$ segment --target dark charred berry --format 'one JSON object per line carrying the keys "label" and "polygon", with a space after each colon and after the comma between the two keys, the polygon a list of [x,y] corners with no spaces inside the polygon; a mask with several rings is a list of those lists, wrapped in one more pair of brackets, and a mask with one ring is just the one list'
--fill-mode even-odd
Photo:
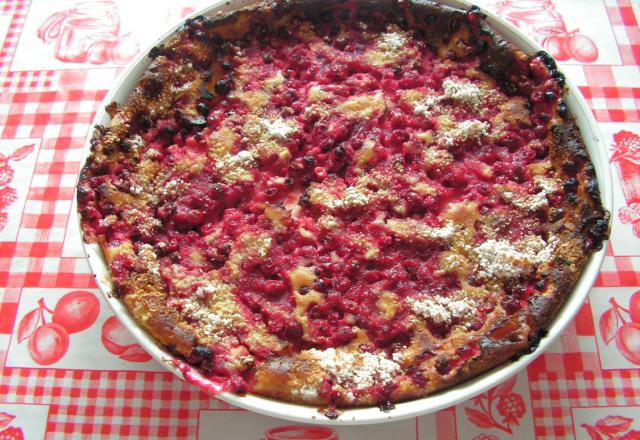
{"label": "dark charred berry", "polygon": [[307,155],[303,157],[304,164],[310,167],[315,165],[315,158],[312,156]]}
{"label": "dark charred berry", "polygon": [[193,348],[192,354],[196,359],[200,360],[209,359],[212,357],[212,353],[210,349],[206,346],[198,345]]}
{"label": "dark charred berry", "polygon": [[565,78],[564,74],[558,71],[555,71],[552,76],[556,81],[558,85],[558,86],[563,87],[565,84]]}
{"label": "dark charred berry", "polygon": [[203,103],[199,103],[197,106],[197,111],[202,115],[206,115],[209,113],[209,109],[207,105]]}
{"label": "dark charred berry", "polygon": [[544,95],[544,99],[549,102],[555,99],[555,93],[552,91],[545,91],[543,97]]}
{"label": "dark charred berry", "polygon": [[205,101],[209,101],[213,100],[214,96],[210,91],[206,90],[205,90],[201,92],[200,99]]}
{"label": "dark charred berry", "polygon": [[555,222],[560,220],[564,217],[565,211],[561,208],[552,208],[549,213],[549,217],[550,221]]}
{"label": "dark charred berry", "polygon": [[439,357],[436,361],[435,365],[437,372],[441,375],[445,375],[449,373],[451,369],[451,366],[449,360],[445,357]]}
{"label": "dark charred berry", "polygon": [[564,190],[568,192],[572,192],[576,190],[578,186],[578,181],[577,179],[572,177],[564,181],[563,186]]}
{"label": "dark charred berry", "polygon": [[521,308],[521,304],[520,299],[516,296],[505,296],[501,301],[501,305],[505,312],[510,315],[516,312]]}
{"label": "dark charred berry", "polygon": [[204,31],[200,30],[195,30],[193,34],[195,39],[204,42],[208,40],[208,36],[207,35]]}
{"label": "dark charred berry", "polygon": [[568,109],[566,105],[563,100],[560,100],[557,107],[558,113],[560,117],[565,118],[568,114]]}
{"label": "dark charred berry", "polygon": [[535,57],[539,57],[547,67],[551,70],[555,70],[557,67],[555,61],[551,55],[544,51],[540,51],[535,54]]}
{"label": "dark charred berry", "polygon": [[232,66],[230,62],[228,61],[223,61],[221,65],[221,67],[225,70],[231,70]]}
{"label": "dark charred berry", "polygon": [[277,29],[277,36],[282,39],[288,39],[290,36],[290,34],[288,30],[283,26],[282,26]]}
{"label": "dark charred berry", "polygon": [[532,353],[537,349],[539,345],[542,338],[547,334],[546,330],[542,329],[537,332],[531,333],[528,338],[529,350]]}
{"label": "dark charred berry", "polygon": [[549,119],[549,115],[547,113],[543,112],[542,111],[539,115],[540,120],[544,122],[547,122]]}
{"label": "dark charred berry", "polygon": [[161,55],[161,49],[157,47],[153,47],[149,52],[148,56],[150,57],[148,58],[154,59],[160,55]]}
{"label": "dark charred berry", "polygon": [[225,79],[221,79],[216,82],[214,87],[216,92],[221,95],[226,95],[230,92],[231,88],[231,86],[229,80]]}
{"label": "dark charred berry", "polygon": [[262,57],[264,63],[267,64],[271,64],[273,62],[273,58],[268,54],[263,54]]}
{"label": "dark charred berry", "polygon": [[396,407],[390,399],[385,399],[387,400],[382,401],[378,406],[380,410],[384,412],[389,412],[391,411]]}
{"label": "dark charred berry", "polygon": [[336,159],[340,160],[344,158],[345,154],[345,151],[343,147],[341,146],[339,146],[335,148],[334,153],[336,157]]}

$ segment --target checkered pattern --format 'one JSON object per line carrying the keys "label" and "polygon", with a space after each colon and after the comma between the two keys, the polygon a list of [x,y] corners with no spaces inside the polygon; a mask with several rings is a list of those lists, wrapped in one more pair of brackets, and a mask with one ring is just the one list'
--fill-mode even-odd
{"label": "checkered pattern", "polygon": [[[11,368],[6,366],[7,352],[15,347],[16,329],[21,318],[18,313],[23,287],[71,289],[95,288],[88,265],[81,255],[75,229],[70,223],[70,213],[75,207],[72,198],[83,143],[93,116],[112,81],[118,73],[117,69],[13,72],[11,65],[29,9],[29,2],[24,0],[0,1],[0,15],[12,17],[0,50],[0,139],[36,138],[40,140],[34,170],[29,179],[12,184],[24,186],[27,195],[21,211],[10,211],[10,215],[19,217],[19,227],[13,240],[0,242],[0,403],[48,404],[48,417],[45,421],[47,439],[134,437],[139,438],[197,438],[199,411],[206,409],[231,410],[229,406],[209,397],[166,372],[120,371],[111,364],[112,358],[98,358],[95,370],[82,370]],[[556,344],[527,368],[530,400],[534,430],[527,438],[572,438],[575,430],[571,407],[603,407],[602,416],[609,414],[608,407],[640,406],[640,369],[602,370],[597,347],[598,322],[594,322],[592,304],[587,302]],[[630,0],[603,0],[623,65],[602,65],[566,66],[566,72],[576,81],[599,122],[640,122],[640,29]],[[640,239],[636,256],[616,256],[610,245],[596,287],[612,289],[640,286]],[[436,414],[434,433],[421,432],[416,419],[416,438],[459,439],[462,412],[450,408]],[[509,439],[505,434],[487,429],[486,433]],[[639,415],[633,426],[640,431]],[[251,423],[252,414],[246,413],[247,423]]]}

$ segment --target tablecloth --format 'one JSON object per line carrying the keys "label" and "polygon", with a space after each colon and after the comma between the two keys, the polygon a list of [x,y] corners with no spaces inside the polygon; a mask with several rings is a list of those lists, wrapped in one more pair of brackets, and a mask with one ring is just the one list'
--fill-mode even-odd
{"label": "tablecloth", "polygon": [[613,232],[601,273],[581,311],[552,347],[515,377],[468,402],[417,418],[376,426],[311,429],[233,408],[171,375],[145,353],[120,324],[97,291],[83,254],[75,217],[73,194],[83,143],[95,111],[127,61],[150,43],[170,24],[205,4],[195,0],[124,1],[38,0],[2,0],[0,8],[0,439],[144,438],[255,439],[282,438],[492,440],[547,438],[604,439],[640,439],[640,148],[640,48],[640,5],[627,0],[488,0],[477,2],[513,22],[546,47],[560,62],[562,69],[579,87],[591,107],[604,136],[614,180]]}

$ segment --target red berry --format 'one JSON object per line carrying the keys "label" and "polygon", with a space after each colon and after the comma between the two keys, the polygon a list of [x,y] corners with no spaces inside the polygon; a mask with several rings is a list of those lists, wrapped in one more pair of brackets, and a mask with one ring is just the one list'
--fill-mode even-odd
{"label": "red berry", "polygon": [[6,208],[11,204],[17,200],[17,191],[11,187],[7,186],[0,188],[0,209]]}
{"label": "red berry", "polygon": [[67,331],[60,325],[53,323],[49,323],[41,326],[36,329],[29,339],[28,346],[29,352],[33,360],[40,365],[49,365],[56,362],[67,352],[69,344],[69,337]]}
{"label": "red berry", "polygon": [[0,187],[7,185],[12,181],[14,174],[14,170],[10,167],[7,165],[3,165],[5,166],[0,166]]}
{"label": "red berry", "polygon": [[70,334],[76,333],[88,329],[96,320],[100,311],[100,303],[94,294],[86,291],[73,291],[63,296],[58,302],[53,313],[53,322],[63,327]]}
{"label": "red berry", "polygon": [[24,440],[24,434],[21,428],[15,427],[8,427],[8,428],[2,431],[0,431],[0,440]]}
{"label": "red berry", "polygon": [[631,296],[629,304],[629,309],[630,317],[633,322],[640,323],[640,291],[637,291]]}
{"label": "red berry", "polygon": [[497,407],[498,411],[501,415],[506,417],[509,416],[513,417],[518,418],[522,417],[526,412],[526,408],[523,399],[520,394],[514,393],[513,393],[500,397]]}
{"label": "red berry", "polygon": [[631,322],[625,324],[619,328],[616,337],[616,346],[623,356],[630,362],[637,365],[640,365],[640,323]]}

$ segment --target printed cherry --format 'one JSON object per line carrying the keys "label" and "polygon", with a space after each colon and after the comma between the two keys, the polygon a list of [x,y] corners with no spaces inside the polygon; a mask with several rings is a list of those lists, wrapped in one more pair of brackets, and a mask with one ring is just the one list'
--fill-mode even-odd
{"label": "printed cherry", "polygon": [[598,49],[590,38],[581,34],[570,35],[565,42],[566,48],[572,58],[579,62],[588,63],[596,61],[598,57]]}
{"label": "printed cherry", "polygon": [[101,336],[101,340],[105,348],[111,353],[119,357],[123,360],[131,362],[147,362],[152,357],[142,349],[130,332],[125,328],[115,316],[113,316],[106,320],[102,327]]}
{"label": "printed cherry", "polygon": [[629,307],[629,311],[630,319],[634,322],[640,324],[640,291],[636,291],[630,298]]}
{"label": "printed cherry", "polygon": [[118,65],[123,65],[127,63],[137,55],[140,49],[137,41],[129,36],[123,36],[111,44],[110,57],[113,62]]}
{"label": "printed cherry", "polygon": [[616,337],[616,345],[621,354],[629,361],[637,365],[640,365],[640,323],[630,322],[622,325],[618,330]]}
{"label": "printed cherry", "polygon": [[61,359],[67,351],[69,346],[69,336],[66,330],[60,325],[53,323],[48,323],[37,328],[29,338],[28,347],[29,353],[35,363],[42,365],[49,365],[54,363]]}
{"label": "printed cherry", "polygon": [[569,59],[570,55],[566,47],[565,40],[565,36],[554,35],[546,38],[545,39],[542,44],[550,55],[557,61],[565,61]]}
{"label": "printed cherry", "polygon": [[100,311],[100,304],[96,296],[89,292],[85,291],[73,291],[63,296],[57,303],[53,313],[52,321],[61,326],[70,334],[76,333],[85,330],[95,323]]}
{"label": "printed cherry", "polygon": [[88,55],[87,60],[92,64],[98,65],[106,63],[109,59],[109,53],[111,48],[112,42],[107,40],[102,40],[93,44],[88,50]]}

